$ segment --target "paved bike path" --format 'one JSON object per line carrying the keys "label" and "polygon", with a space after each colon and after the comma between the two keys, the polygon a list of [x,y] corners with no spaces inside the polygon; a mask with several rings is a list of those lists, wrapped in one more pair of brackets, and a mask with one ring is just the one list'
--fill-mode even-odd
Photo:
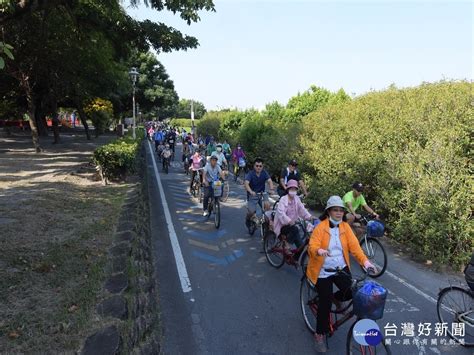
{"label": "paved bike path", "polygon": [[[147,146],[148,179],[151,204],[151,226],[155,249],[156,269],[160,298],[161,317],[163,328],[163,352],[169,354],[314,354],[312,337],[306,328],[302,318],[299,303],[299,290],[301,271],[287,265],[278,270],[271,267],[265,259],[259,237],[249,237],[243,222],[245,214],[245,194],[242,186],[231,183],[231,194],[228,201],[221,206],[221,228],[216,230],[212,221],[202,217],[202,206],[189,193],[190,177],[184,174],[179,162],[173,162],[168,175],[162,172],[161,166],[157,161],[160,183],[156,178],[150,152]],[[422,296],[391,276],[384,275],[377,280],[391,291],[387,301],[384,319],[377,323],[382,327],[387,323],[414,322],[417,332],[418,322],[436,322],[436,307]],[[161,183],[190,283],[190,292],[184,292],[177,269],[161,196],[157,186]],[[428,345],[396,345],[392,347],[394,354],[446,354],[471,354],[468,350],[455,346],[431,346],[428,338]],[[330,354],[344,354],[346,337],[351,321],[339,329],[329,341]],[[401,275],[394,269],[401,261],[390,262],[396,257],[389,251],[389,271]],[[176,156],[180,158],[180,146],[178,146]]]}

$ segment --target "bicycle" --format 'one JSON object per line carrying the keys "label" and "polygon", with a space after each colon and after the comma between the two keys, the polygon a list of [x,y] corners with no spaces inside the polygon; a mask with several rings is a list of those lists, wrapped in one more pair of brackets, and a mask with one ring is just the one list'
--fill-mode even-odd
{"label": "bicycle", "polygon": [[370,275],[373,278],[377,278],[381,276],[385,271],[387,267],[387,255],[385,249],[382,244],[378,239],[383,236],[383,230],[381,234],[373,235],[369,235],[367,229],[367,225],[373,220],[366,216],[362,216],[357,221],[361,222],[363,231],[361,236],[358,226],[352,228],[358,238],[359,243],[365,254],[374,265],[378,267],[378,272]]}
{"label": "bicycle", "polygon": [[234,180],[236,183],[241,175],[242,175],[242,177],[239,181],[239,184],[243,184],[244,178],[245,180],[245,175],[247,172],[246,164],[245,159],[241,158],[238,162],[234,163]]}
{"label": "bicycle", "polygon": [[200,193],[202,185],[200,175],[203,168],[201,168],[196,170],[196,174],[194,174],[193,180],[191,186],[191,192],[192,196],[196,197],[200,196]]}
{"label": "bicycle", "polygon": [[[390,347],[384,342],[383,335],[380,343],[376,346],[366,345],[362,345],[356,342],[353,336],[354,327],[361,318],[355,314],[352,298],[342,309],[337,309],[333,301],[329,315],[329,332],[328,337],[332,336],[338,328],[354,317],[357,317],[347,333],[346,342],[346,354],[384,354],[391,355]],[[300,303],[303,316],[306,326],[312,333],[316,333],[316,323],[319,299],[315,286],[304,275],[301,280],[300,291]],[[364,275],[358,278],[354,278],[340,268],[335,269],[324,269],[328,272],[335,272],[351,278],[351,289],[354,296],[358,289],[368,276],[368,271],[364,269]]]}
{"label": "bicycle", "polygon": [[228,199],[230,192],[230,186],[228,182],[228,170],[224,168],[225,169],[223,169],[226,176],[226,179],[224,180],[223,189],[223,193],[221,198],[221,202],[226,202]]}
{"label": "bicycle", "polygon": [[[217,230],[220,226],[221,221],[220,210],[220,199],[222,195],[222,180],[217,180],[212,183],[211,193],[209,197],[208,210],[208,214],[207,219],[209,220],[214,211],[214,225]],[[203,199],[203,190],[201,195]],[[207,186],[203,188],[208,188]]]}
{"label": "bicycle", "polygon": [[[308,230],[308,222],[303,219],[297,219],[299,220],[295,223],[302,234],[303,232],[303,244],[298,248],[290,248],[292,249],[285,248],[286,240],[281,234],[277,237],[273,231],[267,231],[264,238],[264,250],[266,258],[270,265],[278,269],[285,263],[289,265],[293,265],[296,269],[301,265],[303,273],[305,273],[307,265],[308,259],[307,249],[309,244],[310,230]],[[300,255],[296,260],[295,255]]]}
{"label": "bicycle", "polygon": [[446,324],[460,323],[464,323],[464,336],[453,333],[452,327],[448,326],[447,332],[450,337],[461,345],[468,347],[474,347],[474,291],[469,288],[464,288],[457,286],[450,286],[440,290],[437,302],[437,312],[440,323],[448,323]]}
{"label": "bicycle", "polygon": [[269,220],[268,216],[266,216],[264,207],[263,202],[264,197],[269,194],[263,192],[255,194],[258,198],[257,204],[256,206],[256,210],[252,217],[248,226],[249,235],[253,236],[258,227],[260,231],[262,242],[264,239],[264,237],[269,227]]}
{"label": "bicycle", "polygon": [[170,158],[163,157],[163,170],[167,175],[169,172]]}

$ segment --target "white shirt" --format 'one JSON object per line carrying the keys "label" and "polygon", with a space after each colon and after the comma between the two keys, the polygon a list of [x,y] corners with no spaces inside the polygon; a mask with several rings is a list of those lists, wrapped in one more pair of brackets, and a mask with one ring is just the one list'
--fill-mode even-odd
{"label": "white shirt", "polygon": [[323,269],[327,268],[334,269],[338,267],[344,268],[346,265],[343,253],[342,245],[340,239],[339,227],[330,228],[330,239],[328,249],[329,255],[325,259],[324,263],[319,274],[319,278],[326,278],[335,274],[335,272],[327,272]]}

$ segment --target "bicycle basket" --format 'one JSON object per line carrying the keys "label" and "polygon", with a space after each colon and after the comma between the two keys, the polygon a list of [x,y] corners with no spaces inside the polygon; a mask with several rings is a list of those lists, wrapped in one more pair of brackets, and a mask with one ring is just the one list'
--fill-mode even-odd
{"label": "bicycle basket", "polygon": [[239,167],[244,167],[246,166],[246,162],[244,158],[239,158],[239,162],[238,163]]}
{"label": "bicycle basket", "polygon": [[385,234],[384,233],[385,228],[383,223],[379,221],[372,220],[368,222],[367,227],[367,232],[368,236],[375,237],[381,237]]}
{"label": "bicycle basket", "polygon": [[354,293],[353,300],[353,306],[354,314],[360,318],[365,318],[374,320],[381,319],[383,316],[386,299],[387,295],[387,291],[384,287],[377,283],[373,281],[367,281]]}
{"label": "bicycle basket", "polygon": [[214,197],[221,197],[223,193],[223,185],[221,181],[214,181],[212,185],[213,187]]}

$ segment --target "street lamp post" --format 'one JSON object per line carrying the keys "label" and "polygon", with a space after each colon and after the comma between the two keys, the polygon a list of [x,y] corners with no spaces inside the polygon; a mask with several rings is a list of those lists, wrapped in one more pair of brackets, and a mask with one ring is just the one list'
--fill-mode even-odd
{"label": "street lamp post", "polygon": [[136,133],[135,129],[136,125],[136,119],[135,100],[135,94],[136,82],[139,74],[136,68],[134,67],[133,66],[129,72],[129,75],[132,82],[133,92],[132,98],[133,106],[133,131],[132,135],[134,140],[136,137]]}
{"label": "street lamp post", "polygon": [[195,129],[194,112],[194,107],[192,99],[191,101],[191,113],[192,127],[191,129],[193,138],[195,138]]}

